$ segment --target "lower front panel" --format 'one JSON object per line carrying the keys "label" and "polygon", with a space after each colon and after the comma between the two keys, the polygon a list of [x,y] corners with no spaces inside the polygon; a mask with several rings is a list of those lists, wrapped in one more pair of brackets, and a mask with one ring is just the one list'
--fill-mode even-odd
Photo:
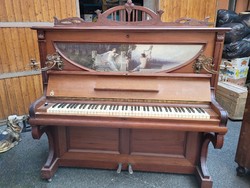
{"label": "lower front panel", "polygon": [[55,139],[55,147],[57,152],[57,156],[59,160],[59,166],[65,166],[84,167],[95,168],[116,169],[121,162],[124,170],[131,164],[134,170],[185,173],[192,174],[194,171],[198,161],[200,152],[201,133],[184,132],[180,131],[156,130],[134,129],[102,128],[78,127],[54,127]]}

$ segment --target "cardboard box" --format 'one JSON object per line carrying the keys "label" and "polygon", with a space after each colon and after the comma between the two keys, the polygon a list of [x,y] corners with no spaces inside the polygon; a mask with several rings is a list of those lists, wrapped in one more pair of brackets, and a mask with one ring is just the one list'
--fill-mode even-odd
{"label": "cardboard box", "polygon": [[92,22],[93,20],[93,14],[84,14],[84,21],[88,22]]}
{"label": "cardboard box", "polygon": [[226,72],[227,77],[230,78],[236,79],[243,78],[247,77],[249,67],[247,66],[242,66],[244,67],[236,68],[232,67],[227,69]]}
{"label": "cardboard box", "polygon": [[227,65],[229,67],[233,67],[239,69],[243,67],[247,67],[248,66],[250,57],[245,57],[241,58],[237,58],[229,60],[226,59],[222,59],[221,65]]}
{"label": "cardboard box", "polygon": [[218,102],[228,113],[229,118],[233,120],[242,120],[243,118],[244,111],[247,97],[248,91],[246,87],[244,87],[228,82],[219,82],[218,85],[216,92],[216,99]]}

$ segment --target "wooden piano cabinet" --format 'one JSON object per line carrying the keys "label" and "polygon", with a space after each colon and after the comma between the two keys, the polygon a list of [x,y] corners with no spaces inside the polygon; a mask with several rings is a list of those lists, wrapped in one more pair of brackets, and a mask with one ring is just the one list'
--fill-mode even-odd
{"label": "wooden piano cabinet", "polygon": [[250,168],[250,93],[248,90],[248,96],[247,100],[243,117],[242,125],[239,138],[237,150],[235,160],[238,164],[237,171],[237,175],[240,176],[244,176],[246,173]]}
{"label": "wooden piano cabinet", "polygon": [[[210,135],[205,135],[204,133],[166,130],[146,129],[109,128],[66,126],[49,126],[43,131],[47,134],[49,145],[49,154],[46,162],[41,171],[42,178],[50,180],[53,176],[59,166],[72,167],[80,167],[104,169],[118,169],[119,164],[122,164],[122,170],[127,172],[130,164],[133,171],[167,172],[185,174],[192,174],[196,175],[202,187],[211,187],[212,183],[211,179],[206,169],[206,159],[208,143],[210,142]],[[36,138],[40,137],[42,133],[36,133],[34,126],[33,137]]]}

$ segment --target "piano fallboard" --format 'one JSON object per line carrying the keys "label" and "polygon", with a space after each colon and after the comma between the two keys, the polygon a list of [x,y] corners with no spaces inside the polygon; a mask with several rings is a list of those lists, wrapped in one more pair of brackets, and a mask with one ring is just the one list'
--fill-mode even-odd
{"label": "piano fallboard", "polygon": [[73,98],[77,100],[77,98],[93,98],[106,100],[110,98],[114,100],[130,100],[128,99],[137,100],[143,100],[147,101],[154,100],[182,101],[197,102],[211,102],[211,88],[210,83],[211,75],[203,74],[164,74],[148,75],[128,74],[124,75],[120,74],[88,73],[76,71],[68,72],[61,71],[59,72],[52,72],[49,74],[48,85],[46,94],[48,98]]}

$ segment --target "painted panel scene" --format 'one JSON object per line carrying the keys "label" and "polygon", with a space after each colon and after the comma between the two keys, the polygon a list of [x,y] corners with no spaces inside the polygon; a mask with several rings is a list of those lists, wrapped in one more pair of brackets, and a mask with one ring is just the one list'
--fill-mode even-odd
{"label": "painted panel scene", "polygon": [[66,58],[81,66],[97,71],[106,72],[118,71],[123,72],[159,72],[171,70],[175,68],[185,64],[191,60],[200,53],[203,48],[203,44],[128,44],[86,43],[68,43],[56,42],[55,46],[60,53]]}

